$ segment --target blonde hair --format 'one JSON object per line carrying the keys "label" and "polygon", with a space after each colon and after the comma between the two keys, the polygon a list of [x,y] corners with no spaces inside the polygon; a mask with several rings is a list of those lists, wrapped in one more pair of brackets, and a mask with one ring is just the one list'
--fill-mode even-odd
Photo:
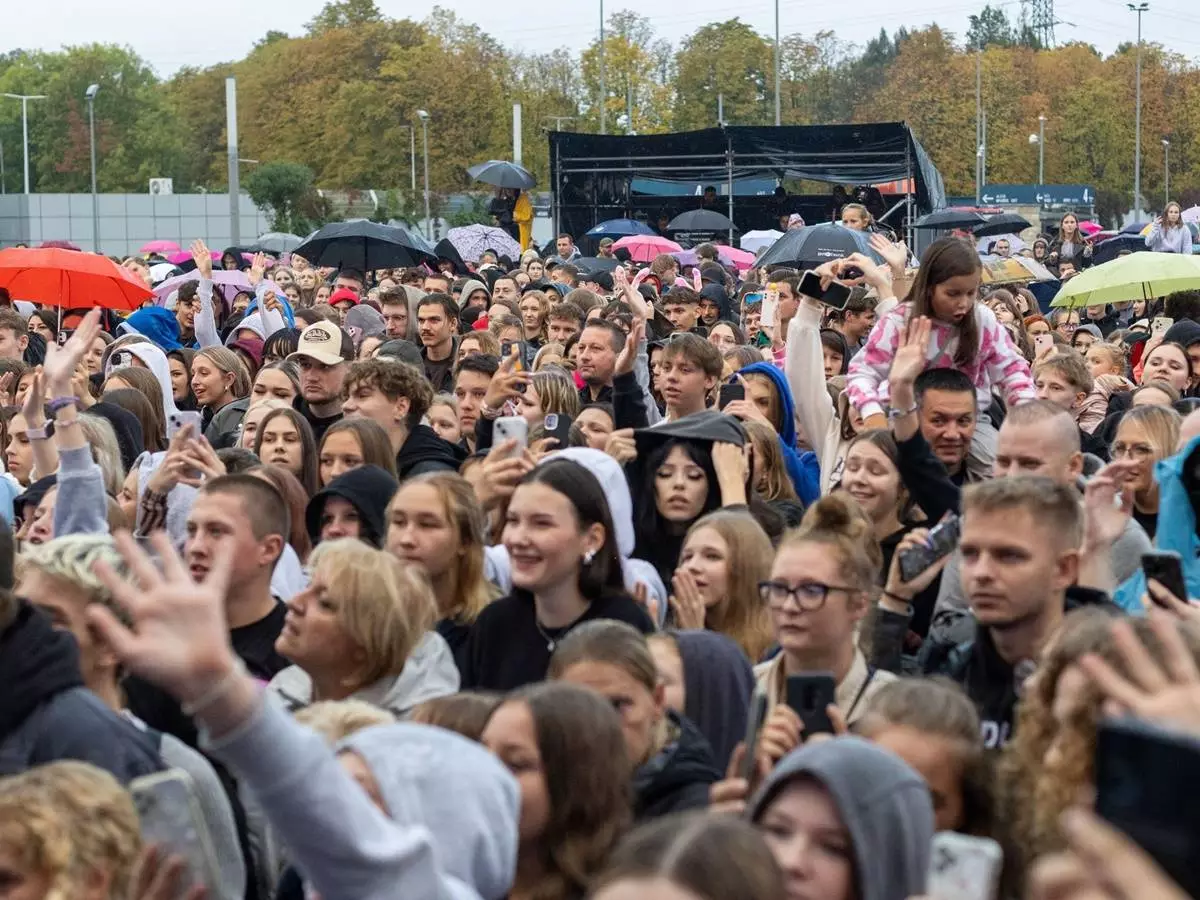
{"label": "blonde hair", "polygon": [[761,481],[754,487],[764,500],[799,500],[787,471],[776,433],[772,427],[765,423],[754,419],[748,419],[741,424],[752,442],[754,454],[762,466]]}
{"label": "blonde hair", "polygon": [[485,355],[500,356],[501,348],[500,341],[492,332],[484,329],[470,331],[460,338],[460,343],[470,340],[477,341],[481,353]]}
{"label": "blonde hair", "polygon": [[484,548],[486,544],[487,520],[470,483],[459,474],[447,472],[436,472],[417,476],[407,480],[392,498],[386,512],[389,528],[393,511],[405,487],[424,484],[434,489],[443,505],[446,517],[455,533],[459,558],[457,566],[451,567],[449,595],[457,599],[457,604],[452,608],[441,607],[438,611],[442,618],[453,618],[464,624],[473,623],[483,609],[499,596],[499,591],[487,579],[484,572]]}
{"label": "blonde hair", "polygon": [[345,738],[361,730],[378,725],[391,724],[396,721],[394,715],[387,710],[360,700],[344,699],[337,701],[320,701],[298,710],[293,714],[296,721],[315,731],[332,747]]}
{"label": "blonde hair", "polygon": [[1126,423],[1136,424],[1145,431],[1150,443],[1155,448],[1155,459],[1163,459],[1174,454],[1178,440],[1182,418],[1173,408],[1161,406],[1140,406],[1129,409],[1120,419],[1117,429],[1117,435]]}
{"label": "blonde hair", "polygon": [[769,614],[758,593],[758,584],[769,578],[774,555],[770,539],[760,525],[748,513],[726,510],[717,510],[697,520],[688,531],[683,544],[699,530],[707,528],[717,533],[725,543],[728,573],[725,597],[707,610],[705,628],[726,635],[736,642],[750,660],[758,661],[774,642],[774,634]]}
{"label": "blonde hair", "polygon": [[101,470],[106,494],[113,496],[119,494],[123,487],[126,475],[116,434],[110,422],[99,415],[84,413],[78,416],[80,426],[91,449],[93,458]]}
{"label": "blonde hair", "polygon": [[870,594],[875,590],[882,568],[882,551],[874,533],[873,523],[854,499],[843,492],[837,492],[821,498],[807,509],[799,527],[785,535],[778,549],[779,555],[791,547],[807,543],[814,543],[829,546],[839,558],[847,585],[859,591]]}
{"label": "blonde hair", "polygon": [[1124,375],[1127,367],[1127,354],[1123,348],[1111,342],[1106,341],[1104,342],[1095,342],[1088,348],[1087,352],[1091,353],[1098,350],[1103,352],[1108,356],[1111,361],[1111,365],[1120,369],[1119,374]]}
{"label": "blonde hair", "polygon": [[103,562],[123,578],[127,575],[127,566],[109,534],[78,534],[63,535],[39,545],[27,545],[16,558],[17,579],[24,579],[30,571],[36,571],[46,576],[64,581],[86,593],[88,602],[102,604],[123,620],[128,620],[123,608],[116,604],[110,590],[94,573],[96,562]]}
{"label": "blonde hair", "polygon": [[[548,356],[556,355],[565,360],[565,349],[562,343],[554,342],[550,342],[543,345],[537,352],[534,359],[532,368],[535,373],[539,371],[543,364],[543,359]],[[561,363],[555,365],[561,365]]]}
{"label": "blonde hair", "polygon": [[67,900],[84,895],[90,881],[98,872],[109,876],[111,898],[126,898],[130,893],[135,865],[142,848],[139,819],[131,797],[110,774],[88,763],[65,760],[41,765],[14,776],[0,779],[0,844],[21,861],[25,868],[47,876],[51,886],[45,900]]}
{"label": "blonde hair", "polygon": [[544,414],[553,414],[566,415],[574,419],[578,417],[580,410],[579,393],[572,378],[562,368],[555,366],[549,366],[533,374],[532,382],[537,394]]}
{"label": "blonde hair", "polygon": [[320,572],[337,604],[337,618],[351,640],[362,649],[364,660],[358,678],[358,686],[368,685],[388,675],[399,675],[411,653],[434,622],[436,605],[429,582],[416,567],[405,567],[389,553],[371,547],[356,538],[342,538],[320,543],[310,558],[309,567],[314,574]]}
{"label": "blonde hair", "polygon": [[224,347],[207,347],[195,353],[195,359],[206,358],[224,374],[234,374],[234,379],[229,389],[234,398],[239,399],[247,396],[250,392],[252,385],[250,374],[239,356],[234,351]]}

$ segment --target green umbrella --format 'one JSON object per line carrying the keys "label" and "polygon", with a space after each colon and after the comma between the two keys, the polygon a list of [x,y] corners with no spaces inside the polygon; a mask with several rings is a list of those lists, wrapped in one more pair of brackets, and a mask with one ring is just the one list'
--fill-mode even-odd
{"label": "green umbrella", "polygon": [[1200,289],[1200,259],[1187,255],[1153,252],[1137,252],[1093,267],[1067,281],[1051,303],[1051,307],[1082,307],[1137,300],[1150,300],[1179,291]]}

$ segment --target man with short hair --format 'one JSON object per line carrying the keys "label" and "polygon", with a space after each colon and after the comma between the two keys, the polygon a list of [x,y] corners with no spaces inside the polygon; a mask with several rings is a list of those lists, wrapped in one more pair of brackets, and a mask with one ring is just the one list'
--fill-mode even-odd
{"label": "man with short hair", "polygon": [[5,359],[23,360],[25,351],[29,343],[27,320],[19,313],[12,309],[0,309],[0,358]]}
{"label": "man with short hair", "polygon": [[659,278],[660,282],[664,287],[669,288],[674,282],[680,271],[679,261],[671,255],[663,253],[656,256],[650,265],[651,274]]}
{"label": "man with short hair", "polygon": [[342,387],[348,361],[354,358],[353,338],[337,325],[324,321],[318,321],[302,330],[296,350],[286,358],[299,366],[301,379],[300,399],[296,404],[297,409],[311,425],[318,445],[329,426],[342,418]]}
{"label": "man with short hair", "polygon": [[396,459],[397,477],[402,482],[407,478],[431,472],[456,471],[465,454],[456,453],[454,447],[442,439],[428,426],[421,423],[432,402],[434,393],[429,383],[419,370],[397,360],[376,358],[352,362],[348,368],[344,383],[343,411],[347,418],[358,416],[371,419],[381,426],[388,435]]}
{"label": "man with short hair", "polygon": [[476,426],[484,409],[487,392],[502,362],[497,356],[486,354],[477,354],[460,361],[455,372],[454,395],[458,404],[459,423],[464,445],[472,452],[476,446]]}
{"label": "man with short hair", "polygon": [[547,328],[548,340],[552,342],[564,343],[572,337],[580,332],[583,319],[583,311],[571,301],[565,301],[551,308]]}
{"label": "man with short hair", "polygon": [[498,301],[507,301],[518,302],[520,298],[520,291],[515,278],[509,275],[502,275],[493,282],[491,295],[493,302]]}
{"label": "man with short hair", "polygon": [[1011,246],[1009,240],[1005,238],[1001,238],[995,242],[992,249],[994,254],[1000,258],[1005,259],[1011,257]]}
{"label": "man with short hair", "polygon": [[445,273],[439,272],[430,273],[426,275],[422,284],[422,289],[428,294],[439,293],[449,295],[453,280],[451,276]]}
{"label": "man with short hair", "polygon": [[691,333],[701,335],[706,334],[705,330],[697,328],[701,296],[690,288],[672,287],[663,297],[661,301],[665,316],[671,323],[673,333]]}
{"label": "man with short hair", "polygon": [[288,507],[272,484],[249,473],[219,476],[203,484],[189,512],[183,557],[193,581],[205,581],[224,548],[232,548],[230,576],[223,609],[233,648],[253,677],[266,682],[291,663],[275,651],[275,643],[283,627],[287,607],[271,594],[272,572],[286,545],[291,526]]}
{"label": "man with short hair", "polygon": [[406,339],[409,331],[410,317],[410,311],[407,294],[403,287],[397,286],[383,289],[379,295],[380,310],[385,324],[385,334],[388,339]]}
{"label": "man with short hair", "polygon": [[843,335],[851,355],[863,347],[876,321],[876,299],[869,296],[862,289],[854,289],[844,309],[838,314],[836,320],[828,326]]}
{"label": "man with short hair", "polygon": [[555,261],[561,263],[569,262],[581,256],[579,249],[575,246],[572,235],[565,233],[560,233],[556,238],[556,255],[550,258]]}
{"label": "man with short hair", "polygon": [[581,273],[579,279],[582,287],[599,295],[611,295],[614,290],[614,283],[611,273],[603,271]]}
{"label": "man with short hair", "polygon": [[579,286],[579,269],[575,266],[568,263],[564,263],[555,267],[550,277],[552,283],[562,284],[570,288],[574,288]]}
{"label": "man with short hair", "polygon": [[666,409],[666,421],[674,421],[707,408],[709,396],[720,379],[723,368],[721,352],[704,338],[696,334],[683,332],[675,335],[665,344],[660,362],[656,384],[664,398]]}
{"label": "man with short hair", "polygon": [[604,237],[599,243],[597,255],[599,258],[610,259],[614,258],[613,248],[614,240],[609,237]]}
{"label": "man with short hair", "polygon": [[975,388],[969,377],[959,370],[939,367],[925,370],[915,377],[894,365],[889,377],[891,410],[888,414],[900,449],[902,475],[907,485],[909,476],[906,465],[918,472],[927,467],[932,470],[930,477],[944,477],[946,472],[955,485],[960,486],[970,478],[966,461],[976,426],[977,404]]}
{"label": "man with short hair", "polygon": [[630,347],[630,338],[617,324],[601,319],[594,319],[587,322],[580,335],[577,345],[577,371],[586,384],[579,391],[582,405],[598,402],[612,402],[614,410],[615,429],[645,427],[649,424],[643,392],[634,375],[635,349]]}
{"label": "man with short hair", "polygon": [[199,281],[187,281],[180,285],[176,294],[175,317],[178,324],[178,340],[185,347],[191,347],[196,343],[195,325],[195,315],[201,310],[201,302],[198,295]]}
{"label": "man with short hair", "polygon": [[436,393],[450,390],[453,384],[453,367],[457,354],[458,307],[450,296],[444,293],[432,293],[418,300],[417,317],[418,332],[422,347],[422,356],[425,361],[425,374]]}
{"label": "man with short hair", "polygon": [[357,297],[361,297],[364,293],[365,279],[363,273],[357,269],[349,268],[344,268],[339,271],[335,281],[334,290],[346,289],[350,291]]}

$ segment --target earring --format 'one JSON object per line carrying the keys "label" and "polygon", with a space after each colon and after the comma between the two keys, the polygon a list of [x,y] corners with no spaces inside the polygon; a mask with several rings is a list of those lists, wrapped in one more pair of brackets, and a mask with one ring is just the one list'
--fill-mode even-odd
{"label": "earring", "polygon": [[593,549],[589,549],[591,550],[586,551],[582,558],[583,564],[586,565],[590,565],[593,561],[597,552]]}

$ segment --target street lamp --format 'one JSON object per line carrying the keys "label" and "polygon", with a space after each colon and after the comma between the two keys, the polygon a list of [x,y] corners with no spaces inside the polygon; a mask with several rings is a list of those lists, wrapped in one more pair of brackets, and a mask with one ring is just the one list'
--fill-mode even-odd
{"label": "street lamp", "polygon": [[30,194],[29,166],[29,145],[27,121],[27,113],[28,101],[46,99],[46,95],[24,95],[12,93],[3,93],[4,97],[21,100],[22,106],[22,119],[24,170],[24,194]]}
{"label": "street lamp", "polygon": [[423,131],[423,154],[424,176],[424,205],[426,238],[432,241],[432,225],[430,217],[429,159],[428,126],[430,115],[426,110],[421,109],[417,111],[417,115],[421,122]]}
{"label": "street lamp", "polygon": [[93,83],[86,89],[85,94],[88,103],[89,119],[91,170],[92,214],[93,224],[93,246],[96,251],[100,252],[96,166],[96,150],[94,112],[94,100],[100,88],[99,83]]}
{"label": "street lamp", "polygon": [[1135,89],[1135,150],[1134,173],[1134,220],[1140,220],[1141,208],[1140,179],[1141,106],[1141,62],[1142,40],[1142,14],[1149,10],[1149,5],[1146,1],[1137,4],[1127,3],[1128,10],[1137,13],[1137,39]]}
{"label": "street lamp", "polygon": [[1170,143],[1169,139],[1162,139],[1162,143],[1164,150],[1164,211],[1166,204],[1170,202],[1169,178],[1170,178],[1169,155]]}

